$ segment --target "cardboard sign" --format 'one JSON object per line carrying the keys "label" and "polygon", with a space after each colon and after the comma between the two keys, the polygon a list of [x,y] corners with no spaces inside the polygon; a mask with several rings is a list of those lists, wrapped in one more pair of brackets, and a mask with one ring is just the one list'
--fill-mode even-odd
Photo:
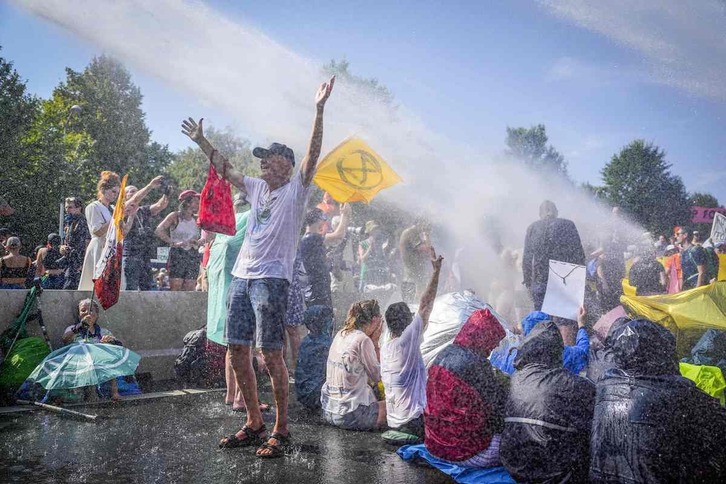
{"label": "cardboard sign", "polygon": [[577,320],[577,316],[579,309],[584,303],[586,272],[586,267],[559,261],[550,260],[547,286],[543,304],[542,311],[550,315],[573,320]]}
{"label": "cardboard sign", "polygon": [[726,216],[717,212],[714,217],[710,237],[713,244],[718,243],[716,242],[726,241]]}
{"label": "cardboard sign", "polygon": [[726,208],[716,208],[700,207],[696,206],[691,208],[692,214],[692,223],[713,223],[716,214],[721,214],[726,215]]}

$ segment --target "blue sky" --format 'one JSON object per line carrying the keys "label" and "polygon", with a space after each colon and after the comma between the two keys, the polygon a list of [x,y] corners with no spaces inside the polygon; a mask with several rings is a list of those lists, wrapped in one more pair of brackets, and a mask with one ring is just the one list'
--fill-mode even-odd
{"label": "blue sky", "polygon": [[[574,179],[599,184],[599,171],[612,155],[634,138],[643,138],[664,148],[674,173],[682,177],[690,191],[709,191],[726,203],[726,149],[721,142],[726,125],[726,68],[715,65],[709,59],[723,59],[726,51],[722,33],[726,22],[721,2],[704,0],[687,5],[680,1],[614,0],[607,9],[596,2],[510,0],[486,2],[441,2],[419,1],[379,2],[209,2],[229,18],[254,27],[302,56],[319,63],[346,58],[356,74],[376,78],[391,89],[399,103],[417,114],[430,129],[474,146],[489,155],[503,152],[506,126],[546,125],[551,143],[565,156]],[[79,70],[103,50],[9,3],[0,1],[0,41],[2,56],[14,62],[32,92],[45,98],[64,77],[65,65]],[[232,118],[174,91],[161,82],[131,68],[134,79],[145,96],[144,107],[154,139],[176,150],[189,145],[178,129],[180,118],[191,112],[208,112],[218,124],[235,124]]]}

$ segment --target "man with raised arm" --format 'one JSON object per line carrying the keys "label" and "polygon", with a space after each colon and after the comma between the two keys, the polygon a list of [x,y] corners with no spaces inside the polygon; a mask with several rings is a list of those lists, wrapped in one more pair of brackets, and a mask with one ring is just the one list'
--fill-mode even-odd
{"label": "man with raised arm", "polygon": [[[255,455],[264,458],[282,457],[291,440],[287,425],[288,395],[288,372],[283,358],[284,324],[290,280],[310,184],[315,174],[322,143],[324,106],[332,91],[335,78],[321,85],[316,95],[316,112],[309,146],[298,173],[293,174],[295,163],[294,152],[284,144],[272,143],[269,148],[254,148],[253,155],[260,159],[261,178],[246,176],[234,168],[204,137],[201,118],[198,123],[191,118],[182,122],[182,132],[196,142],[219,172],[245,195],[251,206],[246,236],[232,272],[233,280],[229,289],[227,319],[225,333],[234,373],[247,405],[247,418],[244,426],[236,433],[220,440],[220,448],[259,446]],[[269,437],[259,407],[256,378],[252,365],[252,348],[253,344],[262,351],[271,377],[276,409],[276,423]]]}

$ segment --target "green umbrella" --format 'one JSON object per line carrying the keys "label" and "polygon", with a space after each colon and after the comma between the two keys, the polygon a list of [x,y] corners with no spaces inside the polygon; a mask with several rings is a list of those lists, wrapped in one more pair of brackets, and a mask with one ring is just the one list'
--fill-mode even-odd
{"label": "green umbrella", "polygon": [[97,385],[120,376],[133,375],[137,367],[141,357],[137,354],[121,346],[109,344],[78,342],[61,348],[49,354],[35,369],[28,378],[40,384],[46,389],[66,389]]}

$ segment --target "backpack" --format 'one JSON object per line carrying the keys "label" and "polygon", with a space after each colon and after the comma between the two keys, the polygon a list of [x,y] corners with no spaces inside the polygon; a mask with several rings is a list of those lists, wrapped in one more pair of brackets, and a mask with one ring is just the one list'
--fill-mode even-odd
{"label": "backpack", "polygon": [[178,378],[182,379],[188,382],[201,382],[206,372],[206,362],[205,347],[207,339],[206,334],[206,326],[199,329],[191,331],[185,335],[183,339],[184,347],[181,353],[177,358],[174,365],[175,372]]}

